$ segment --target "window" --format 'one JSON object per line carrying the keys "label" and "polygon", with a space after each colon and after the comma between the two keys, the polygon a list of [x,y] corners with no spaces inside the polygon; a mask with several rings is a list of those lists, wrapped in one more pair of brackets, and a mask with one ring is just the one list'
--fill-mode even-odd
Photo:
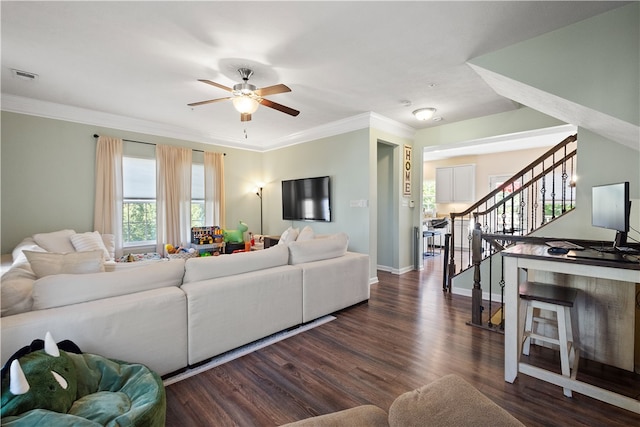
{"label": "window", "polygon": [[435,180],[423,181],[423,216],[426,218],[432,218],[436,216],[436,185]]}
{"label": "window", "polygon": [[[133,143],[125,146],[125,153],[123,157],[123,223],[122,234],[124,247],[145,246],[154,246],[157,242],[156,168],[155,147]],[[204,158],[194,156],[191,172],[191,226],[206,226],[205,221]]]}
{"label": "window", "polygon": [[205,180],[204,177],[204,164],[200,164],[194,163],[192,166],[192,171],[191,184],[192,188],[191,203],[191,227],[200,227],[205,226],[205,208],[204,185]]}
{"label": "window", "polygon": [[156,163],[154,159],[123,156],[123,246],[135,246],[152,245],[156,243],[156,232],[157,228],[156,213]]}

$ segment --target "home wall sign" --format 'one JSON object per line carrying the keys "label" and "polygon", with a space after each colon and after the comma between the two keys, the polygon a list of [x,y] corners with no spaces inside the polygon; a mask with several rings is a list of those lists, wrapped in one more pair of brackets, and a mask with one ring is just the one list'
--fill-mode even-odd
{"label": "home wall sign", "polygon": [[404,145],[403,170],[403,196],[411,196],[411,178],[412,156],[412,147],[408,145]]}

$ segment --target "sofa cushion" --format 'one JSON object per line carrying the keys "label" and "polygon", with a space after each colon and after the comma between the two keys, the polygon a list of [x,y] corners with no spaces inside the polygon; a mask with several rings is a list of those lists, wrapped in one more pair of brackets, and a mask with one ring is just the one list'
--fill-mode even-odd
{"label": "sofa cushion", "polygon": [[46,250],[36,244],[32,237],[27,237],[22,241],[13,249],[12,254],[13,264],[14,266],[21,263],[28,263],[26,257],[22,251],[26,250],[41,252],[45,252]]}
{"label": "sofa cushion", "polygon": [[344,233],[336,233],[325,238],[302,241],[298,241],[292,242],[288,245],[289,249],[289,264],[293,265],[321,260],[334,258],[342,256],[346,253],[348,245],[348,236]]}
{"label": "sofa cushion", "polygon": [[278,244],[288,244],[296,240],[298,236],[299,232],[298,228],[289,227],[286,231],[282,233],[280,238]]}
{"label": "sofa cushion", "polygon": [[0,293],[1,311],[1,316],[7,316],[29,311],[31,310],[33,301],[32,296],[33,283],[36,279],[36,276],[27,262],[12,266],[2,277],[0,283],[1,295]]}
{"label": "sofa cushion", "polygon": [[37,278],[41,278],[49,275],[66,274],[80,274],[95,273],[104,271],[104,253],[101,249],[96,251],[60,253],[23,251],[27,258]]}
{"label": "sofa cushion", "polygon": [[173,260],[147,264],[136,268],[132,268],[119,271],[77,275],[78,274],[62,274],[43,277],[35,281],[33,285],[33,309],[38,310],[135,293],[157,288],[173,286],[180,286],[184,272],[184,260],[177,259]]}
{"label": "sofa cushion", "polygon": [[87,251],[101,250],[104,254],[104,260],[109,260],[112,258],[104,243],[103,239],[99,232],[95,231],[94,232],[78,233],[71,235],[70,239],[76,251],[80,252]]}
{"label": "sofa cushion", "polygon": [[389,410],[389,423],[390,427],[421,426],[440,426],[444,427],[455,426],[524,426],[517,419],[495,403],[466,381],[455,375],[447,375],[418,389],[402,394],[392,404]]}
{"label": "sofa cushion", "polygon": [[111,234],[102,234],[101,237],[104,245],[109,255],[109,257],[105,259],[107,260],[114,260],[115,258],[115,235]]}
{"label": "sofa cushion", "polygon": [[263,250],[247,252],[243,252],[231,255],[225,255],[209,257],[191,258],[186,261],[184,280],[184,284],[192,282],[234,275],[285,265],[287,264],[288,256],[288,248],[284,245],[276,245],[267,249]]}
{"label": "sofa cushion", "polygon": [[49,252],[66,253],[71,252],[75,252],[75,249],[72,244],[70,238],[71,235],[75,234],[75,231],[70,229],[60,230],[60,231],[45,233],[34,234],[33,238],[37,245]]}
{"label": "sofa cushion", "polygon": [[296,241],[303,241],[310,240],[314,239],[315,235],[315,234],[313,230],[310,226],[306,226],[299,232],[298,237],[297,236]]}

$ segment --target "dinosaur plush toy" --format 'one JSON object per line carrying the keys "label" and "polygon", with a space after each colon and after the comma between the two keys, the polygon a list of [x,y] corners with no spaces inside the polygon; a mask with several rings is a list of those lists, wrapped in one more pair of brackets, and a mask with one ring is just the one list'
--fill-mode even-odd
{"label": "dinosaur plush toy", "polygon": [[20,414],[34,408],[39,408],[61,413],[67,413],[76,399],[77,393],[77,371],[69,353],[81,353],[80,349],[70,341],[61,342],[60,347],[66,348],[69,352],[60,349],[48,332],[44,341],[36,340],[16,353],[4,367],[2,373],[2,393],[0,413],[2,417]]}
{"label": "dinosaur plush toy", "polygon": [[225,230],[223,231],[224,241],[228,243],[244,243],[244,234],[248,229],[248,225],[241,220],[240,219],[239,224],[237,229]]}
{"label": "dinosaur plush toy", "polygon": [[82,427],[115,426],[164,426],[166,406],[166,397],[161,378],[143,365],[112,360],[98,355],[84,353],[72,342],[67,340],[56,344],[48,332],[44,340],[36,340],[13,355],[2,369],[2,387],[0,415],[2,419],[2,425],[21,426],[46,425],[50,427],[75,426]]}

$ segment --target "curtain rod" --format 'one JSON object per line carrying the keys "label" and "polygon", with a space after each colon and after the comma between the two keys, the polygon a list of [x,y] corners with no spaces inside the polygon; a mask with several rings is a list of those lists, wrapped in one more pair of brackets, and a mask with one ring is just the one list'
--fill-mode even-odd
{"label": "curtain rod", "polygon": [[[140,141],[133,140],[127,139],[123,139],[123,141],[131,142],[136,143],[144,144],[149,145],[158,145],[155,143]],[[192,151],[200,152],[204,153],[204,150],[192,149]],[[98,138],[99,136],[98,134],[94,134],[93,136],[94,138]],[[224,156],[226,156],[226,153],[223,153]]]}

